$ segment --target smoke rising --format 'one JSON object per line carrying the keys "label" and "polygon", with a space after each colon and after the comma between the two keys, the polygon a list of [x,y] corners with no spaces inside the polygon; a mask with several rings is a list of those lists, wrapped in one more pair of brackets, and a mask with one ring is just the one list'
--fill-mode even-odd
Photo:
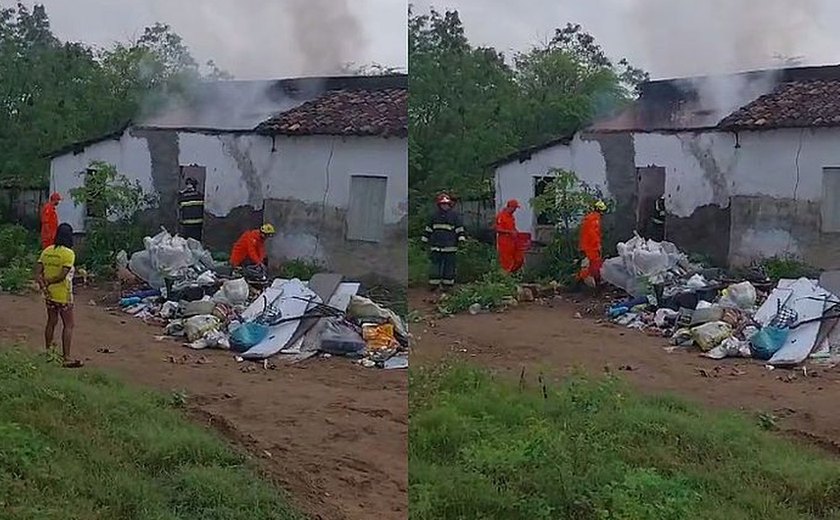
{"label": "smoke rising", "polygon": [[292,25],[292,33],[294,41],[301,53],[303,73],[316,75],[323,74],[334,74],[341,71],[346,64],[356,61],[366,46],[366,38],[360,21],[349,7],[347,0],[290,0],[288,4]]}
{"label": "smoke rising", "polygon": [[820,4],[815,0],[713,0],[691,1],[655,0],[628,0],[631,30],[628,34],[643,51],[649,64],[657,70],[668,70],[671,77],[710,76],[703,79],[690,80],[690,85],[698,91],[700,105],[715,111],[716,117],[720,118],[772,89],[776,85],[777,74],[771,70],[757,77],[734,76],[730,73],[751,70],[777,69],[808,58],[801,53],[819,34]]}

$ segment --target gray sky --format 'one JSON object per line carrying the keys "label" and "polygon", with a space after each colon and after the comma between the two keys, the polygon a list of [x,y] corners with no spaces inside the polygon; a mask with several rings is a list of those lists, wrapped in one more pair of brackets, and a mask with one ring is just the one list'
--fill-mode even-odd
{"label": "gray sky", "polygon": [[840,2],[833,0],[527,0],[518,2],[510,0],[411,0],[417,11],[425,11],[432,4],[441,12],[448,7],[459,10],[468,36],[474,44],[493,46],[509,55],[547,40],[556,28],[570,22],[579,23],[594,36],[612,58],[627,56],[632,63],[649,71],[654,78],[681,76],[761,68],[780,63],[772,55],[803,56],[806,64],[840,63]]}
{"label": "gray sky", "polygon": [[[139,37],[144,27],[159,21],[170,25],[182,37],[201,64],[212,58],[221,67],[241,79],[273,78],[334,72],[335,62],[376,63],[405,69],[407,61],[407,2],[402,0],[42,0],[36,2],[25,0],[25,5],[45,4],[54,31],[61,39],[84,42],[98,46],[108,46],[114,42]],[[10,5],[10,0],[0,0],[1,4]]]}

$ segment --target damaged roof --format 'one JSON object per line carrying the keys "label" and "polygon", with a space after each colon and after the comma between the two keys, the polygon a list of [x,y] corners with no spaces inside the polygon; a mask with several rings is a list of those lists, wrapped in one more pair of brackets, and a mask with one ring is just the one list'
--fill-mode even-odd
{"label": "damaged roof", "polygon": [[304,103],[264,122],[257,127],[258,133],[286,135],[329,135],[403,137],[408,136],[408,88],[386,88],[377,90],[373,89],[346,89],[327,92],[315,99]]}
{"label": "damaged roof", "polygon": [[722,120],[719,126],[724,129],[741,130],[756,130],[772,128],[791,128],[840,126],[840,80],[815,80],[813,81],[800,81],[781,84],[770,93],[762,96],[737,110]]}
{"label": "damaged roof", "polygon": [[[660,133],[713,130],[764,130],[778,128],[840,126],[840,65],[827,65],[753,71],[724,75],[649,81],[640,85],[638,99],[616,115],[598,120],[582,131],[586,133]],[[517,160],[521,162],[531,157],[528,148],[494,161],[490,166],[497,166]],[[534,148],[539,149],[566,143],[561,137]]]}
{"label": "damaged roof", "polygon": [[232,80],[207,82],[196,85],[187,96],[173,101],[148,114],[141,115],[115,132],[68,144],[44,155],[51,158],[70,153],[79,153],[92,144],[109,139],[119,139],[126,129],[152,130],[214,134],[227,133],[253,133],[258,131],[265,134],[303,135],[322,134],[345,135],[407,135],[407,103],[408,77],[405,73],[388,75],[312,77],[271,80],[245,81]]}
{"label": "damaged roof", "polygon": [[[638,99],[629,107],[617,116],[597,121],[586,130],[598,133],[627,132],[674,132],[722,128],[721,123],[740,109],[787,85],[813,81],[830,82],[840,81],[840,65],[829,65],[750,71],[731,74],[649,81],[640,85]],[[760,128],[772,128],[772,124]],[[786,97],[790,102],[794,98]]]}

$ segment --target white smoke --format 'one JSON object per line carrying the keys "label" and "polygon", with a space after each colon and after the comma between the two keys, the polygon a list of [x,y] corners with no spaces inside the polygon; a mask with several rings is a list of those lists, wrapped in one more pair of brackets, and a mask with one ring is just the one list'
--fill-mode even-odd
{"label": "white smoke", "polygon": [[778,69],[807,58],[803,51],[825,37],[818,22],[822,14],[818,0],[713,0],[691,1],[659,0],[626,0],[630,24],[627,36],[643,49],[646,61],[654,69],[667,71],[670,77],[706,77],[692,82],[700,97],[700,104],[713,110],[721,117],[772,89],[779,77],[772,71],[758,77],[735,76],[731,73],[752,70]]}

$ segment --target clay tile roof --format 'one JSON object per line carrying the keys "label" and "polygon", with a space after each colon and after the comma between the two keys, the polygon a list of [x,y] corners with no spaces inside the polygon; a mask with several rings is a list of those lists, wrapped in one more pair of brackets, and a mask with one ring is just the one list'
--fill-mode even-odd
{"label": "clay tile roof", "polygon": [[718,125],[723,128],[755,130],[773,128],[788,128],[840,126],[840,80],[814,80],[783,83],[771,92],[758,98],[724,118]]}
{"label": "clay tile roof", "polygon": [[383,89],[351,89],[328,91],[319,97],[261,123],[257,128],[258,132],[271,134],[294,135],[322,135],[391,136],[406,137],[408,133],[408,91],[404,88],[385,88]]}

